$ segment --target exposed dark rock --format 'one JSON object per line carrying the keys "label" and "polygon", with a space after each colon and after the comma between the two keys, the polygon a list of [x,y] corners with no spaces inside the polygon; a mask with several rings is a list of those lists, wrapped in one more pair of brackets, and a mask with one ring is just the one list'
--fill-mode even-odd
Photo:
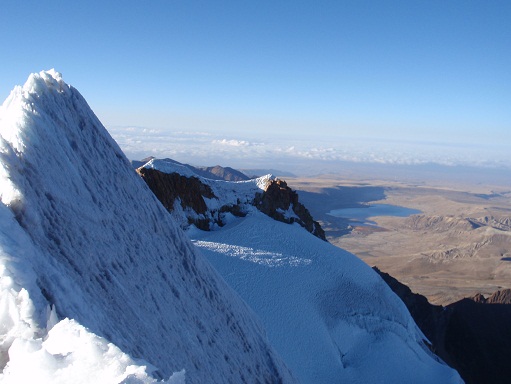
{"label": "exposed dark rock", "polygon": [[204,197],[209,198],[215,197],[210,187],[204,184],[197,177],[186,177],[176,173],[167,174],[154,169],[140,168],[136,171],[145,181],[156,196],[168,210],[174,209],[174,203],[178,197],[181,201],[181,205],[183,209],[189,207],[198,213],[206,213],[207,207],[204,201]]}
{"label": "exposed dark rock", "polygon": [[244,217],[246,214],[238,200],[238,204],[224,204],[217,210],[209,210],[204,199],[208,199],[217,198],[209,186],[205,184],[197,177],[187,177],[175,172],[169,174],[150,168],[144,168],[142,167],[136,170],[165,208],[170,212],[176,209],[175,204],[177,199],[179,199],[182,210],[188,212],[186,225],[194,224],[199,229],[208,231],[214,223],[221,227],[225,224],[222,218],[224,213],[230,213],[237,217]]}
{"label": "exposed dark rock", "polygon": [[298,196],[297,192],[288,187],[286,182],[279,179],[272,181],[264,192],[258,194],[254,200],[254,204],[260,211],[277,220],[290,224],[295,222],[299,224],[312,234],[326,241],[325,233],[318,222],[314,221],[308,209],[298,201]]}
{"label": "exposed dark rock", "polygon": [[391,276],[374,268],[390,287],[404,302],[418,326],[432,343],[432,350],[447,363],[458,371],[467,384],[478,383],[490,383],[499,384],[509,383],[511,379],[511,365],[509,361],[509,353],[511,349],[511,290],[497,291],[487,299],[480,294],[470,298],[466,298],[445,307],[430,304],[424,296],[414,293],[406,286]]}
{"label": "exposed dark rock", "polygon": [[158,199],[168,211],[172,211],[176,208],[174,204],[179,198],[181,207],[184,210],[188,208],[193,210],[198,215],[195,217],[188,217],[189,224],[193,224],[199,228],[205,230],[209,230],[210,224],[210,220],[206,216],[207,206],[203,198],[214,198],[215,196],[210,187],[202,183],[199,178],[193,177],[186,177],[176,173],[167,174],[154,169],[142,168],[137,168],[137,172],[146,183]]}
{"label": "exposed dark rock", "polygon": [[[204,230],[210,230],[212,225],[224,226],[224,213],[230,213],[235,216],[240,217],[247,215],[246,204],[241,204],[239,200],[236,204],[225,204],[216,210],[209,210],[204,199],[217,198],[210,187],[201,181],[200,177],[187,177],[176,172],[168,174],[155,169],[141,167],[136,170],[158,199],[169,212],[175,211],[175,200],[179,199],[182,210],[188,213],[183,226],[193,224],[198,228]],[[326,241],[325,234],[319,223],[314,221],[308,210],[298,200],[298,194],[287,186],[286,182],[278,179],[270,182],[265,192],[256,194],[252,203],[262,212],[275,219],[290,224],[295,222],[299,224],[312,234]]]}

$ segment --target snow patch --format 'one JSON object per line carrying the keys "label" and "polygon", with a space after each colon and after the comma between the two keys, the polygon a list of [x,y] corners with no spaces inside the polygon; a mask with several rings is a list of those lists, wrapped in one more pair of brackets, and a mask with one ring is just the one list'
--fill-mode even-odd
{"label": "snow patch", "polygon": [[310,264],[313,260],[283,254],[278,252],[266,251],[260,249],[215,242],[202,241],[198,240],[193,243],[199,247],[204,249],[231,257],[235,257],[242,260],[270,267],[295,266],[306,265]]}
{"label": "snow patch", "polygon": [[9,361],[0,376],[0,382],[7,384],[12,383],[100,383],[135,383],[140,384],[159,383],[185,383],[183,371],[172,376],[169,381],[159,381],[149,376],[147,363],[134,360],[124,353],[116,346],[91,332],[73,320],[65,319],[56,324],[44,338],[18,337],[13,343],[9,351]]}

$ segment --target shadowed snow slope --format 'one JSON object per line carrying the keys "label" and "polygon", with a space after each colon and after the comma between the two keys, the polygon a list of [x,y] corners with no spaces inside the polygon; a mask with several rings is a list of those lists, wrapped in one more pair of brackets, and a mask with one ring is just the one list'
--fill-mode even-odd
{"label": "shadowed snow slope", "polygon": [[160,370],[153,373],[153,377],[168,378],[176,372],[169,382],[181,382],[184,375],[187,383],[293,382],[287,369],[268,345],[262,330],[247,307],[231,290],[197,251],[135,172],[123,154],[77,91],[62,81],[60,74],[52,70],[31,75],[24,86],[15,88],[0,109],[0,189],[2,203],[0,207],[0,353],[1,382],[20,382],[20,371],[40,373],[37,382],[102,382],[152,382],[145,372],[143,359]]}
{"label": "shadowed snow slope", "polygon": [[212,232],[190,232],[196,244],[227,281],[233,287],[261,318],[273,345],[289,367],[302,383],[461,383],[458,373],[436,359],[423,344],[424,337],[412,319],[405,306],[373,270],[353,255],[315,237],[296,224],[290,225],[275,221],[259,212],[252,212],[244,218],[238,219],[220,230]]}

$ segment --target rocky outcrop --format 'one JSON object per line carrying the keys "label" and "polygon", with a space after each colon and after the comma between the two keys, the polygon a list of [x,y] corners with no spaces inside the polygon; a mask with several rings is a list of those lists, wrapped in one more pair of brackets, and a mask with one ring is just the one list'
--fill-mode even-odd
{"label": "rocky outcrop", "polygon": [[484,383],[504,384],[509,382],[511,375],[511,364],[509,364],[509,351],[511,351],[511,333],[509,329],[511,322],[511,290],[508,289],[496,292],[486,299],[481,293],[471,298],[466,298],[443,307],[430,304],[424,296],[412,292],[408,287],[389,275],[374,268],[397,295],[402,299],[419,327],[432,344],[432,350],[447,363],[458,371],[467,384]]}
{"label": "rocky outcrop", "polygon": [[312,234],[321,239],[326,241],[325,233],[318,222],[314,221],[308,209],[298,201],[298,196],[297,192],[288,187],[286,182],[279,179],[275,179],[270,183],[265,191],[258,194],[254,200],[254,205],[262,212],[276,220],[291,224],[295,222],[299,224]]}
{"label": "rocky outcrop", "polygon": [[[296,222],[314,235],[326,241],[325,234],[319,223],[314,221],[309,211],[298,200],[298,194],[287,186],[286,182],[278,179],[268,181],[265,185],[266,189],[259,193],[253,191],[250,197],[245,196],[230,202],[222,201],[220,196],[216,196],[210,185],[217,185],[209,179],[209,181],[197,176],[192,176],[192,172],[186,176],[174,171],[167,173],[154,168],[139,167],[136,171],[142,178],[167,210],[175,215],[182,227],[186,228],[192,224],[202,230],[211,230],[215,225],[222,226],[226,224],[225,217],[228,212],[237,217],[245,216],[254,206],[264,213],[276,220],[291,224]],[[208,207],[206,200],[217,199],[216,203],[211,205],[216,208]],[[183,165],[168,159],[164,162]],[[236,194],[236,185],[234,182],[231,189]],[[216,183],[223,183],[221,180]]]}
{"label": "rocky outcrop", "polygon": [[472,300],[478,303],[487,304],[511,304],[511,289],[500,290],[495,292],[487,298],[480,294],[475,295]]}
{"label": "rocky outcrop", "polygon": [[222,206],[217,210],[208,210],[205,199],[217,198],[210,187],[206,184],[202,183],[198,177],[188,177],[175,173],[165,173],[155,169],[141,167],[137,169],[137,173],[139,174],[166,209],[171,212],[179,208],[174,205],[178,202],[182,211],[188,211],[187,217],[188,225],[193,224],[198,228],[204,230],[210,230],[212,223],[223,227],[224,223],[221,218],[221,214],[229,212],[236,216],[244,216],[245,214],[238,205],[227,204]]}
{"label": "rocky outcrop", "polygon": [[446,306],[446,314],[447,318],[444,341],[445,349],[452,362],[453,367],[457,369],[467,384],[476,383],[509,383],[511,375],[511,365],[509,361],[509,351],[511,351],[511,334],[510,330],[511,318],[511,305],[474,301],[471,297]]}
{"label": "rocky outcrop", "polygon": [[199,214],[206,213],[207,207],[203,198],[211,198],[215,197],[210,187],[202,183],[198,178],[192,177],[186,177],[177,173],[167,174],[154,169],[140,168],[136,171],[144,180],[166,209],[170,210],[174,209],[174,204],[176,199],[180,198],[181,207],[185,209],[189,207]]}

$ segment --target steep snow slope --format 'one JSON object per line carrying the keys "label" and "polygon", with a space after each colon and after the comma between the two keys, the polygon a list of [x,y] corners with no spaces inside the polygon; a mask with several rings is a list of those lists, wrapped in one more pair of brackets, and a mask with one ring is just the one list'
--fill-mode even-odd
{"label": "steep snow slope", "polygon": [[[53,382],[77,382],[90,380],[93,372],[110,372],[94,380],[98,382],[115,382],[120,378],[138,379],[147,382],[153,380],[143,372],[143,363],[131,359],[142,358],[160,370],[154,376],[167,378],[174,372],[186,371],[186,383],[292,382],[290,374],[268,345],[261,329],[246,306],[230,289],[196,250],[133,170],[125,157],[78,92],[63,82],[59,72],[49,71],[31,75],[24,86],[15,88],[0,110],[0,222],[2,231],[0,238],[0,319],[1,381],[16,382],[20,369],[50,372],[67,370],[63,377],[53,377]],[[92,361],[82,364],[83,356],[90,356]],[[62,345],[63,340],[77,340],[69,345]],[[172,379],[181,381],[182,373]]]}
{"label": "steep snow slope", "polygon": [[273,220],[259,212],[253,212],[246,217],[239,219],[217,232],[192,232],[196,244],[227,281],[258,314],[266,327],[269,339],[291,369],[303,383],[461,383],[458,374],[433,356],[422,342],[424,337],[412,319],[405,306],[374,271],[356,257],[313,236],[297,225],[288,225]]}

